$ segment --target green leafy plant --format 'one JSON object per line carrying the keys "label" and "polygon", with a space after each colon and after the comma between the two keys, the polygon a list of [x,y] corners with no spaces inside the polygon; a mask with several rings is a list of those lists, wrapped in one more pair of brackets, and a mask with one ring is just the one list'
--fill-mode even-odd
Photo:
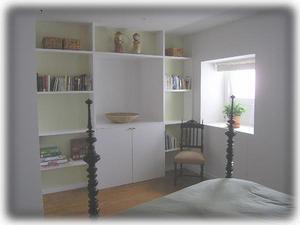
{"label": "green leafy plant", "polygon": [[[246,112],[245,108],[239,103],[235,104],[234,102],[233,109],[233,116],[241,116],[242,114],[242,113]],[[224,111],[223,109],[224,116],[225,114],[228,118],[230,116],[231,108],[231,104],[228,104],[224,106]]]}

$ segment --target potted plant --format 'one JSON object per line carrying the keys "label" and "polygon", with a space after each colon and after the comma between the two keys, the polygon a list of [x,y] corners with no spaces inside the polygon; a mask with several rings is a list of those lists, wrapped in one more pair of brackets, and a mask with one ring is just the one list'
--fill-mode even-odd
{"label": "potted plant", "polygon": [[[242,114],[242,113],[246,112],[245,108],[239,103],[235,104],[234,102],[233,109],[233,118],[234,122],[233,127],[235,128],[239,128],[240,126],[240,118]],[[228,104],[224,106],[224,108],[223,112],[228,119],[230,116],[231,108],[231,104]]]}

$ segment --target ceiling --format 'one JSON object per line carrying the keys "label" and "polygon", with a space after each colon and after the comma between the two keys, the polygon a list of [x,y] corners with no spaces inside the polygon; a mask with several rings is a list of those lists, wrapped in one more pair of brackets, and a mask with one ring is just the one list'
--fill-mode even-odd
{"label": "ceiling", "polygon": [[258,9],[234,8],[193,7],[169,8],[158,7],[146,8],[130,7],[116,8],[101,7],[97,8],[43,8],[43,13],[40,15],[40,9],[34,9],[39,19],[62,21],[87,22],[94,22],[100,26],[104,26],[120,28],[136,29],[148,31],[152,30],[164,30],[169,33],[173,33],[179,35],[184,35],[196,33],[204,29],[234,21],[254,14],[258,12]]}

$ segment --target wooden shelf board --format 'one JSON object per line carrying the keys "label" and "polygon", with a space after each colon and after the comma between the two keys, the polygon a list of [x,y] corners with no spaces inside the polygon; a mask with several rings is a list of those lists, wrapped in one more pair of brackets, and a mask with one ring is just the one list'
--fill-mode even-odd
{"label": "wooden shelf board", "polygon": [[164,121],[164,124],[167,125],[180,124],[183,122],[187,122],[187,120],[182,120],[184,121],[179,120],[175,120],[173,121]]}
{"label": "wooden shelf board", "polygon": [[182,60],[190,60],[193,58],[189,57],[184,57],[170,56],[164,56],[166,60],[167,59]]}
{"label": "wooden shelf board", "polygon": [[48,49],[40,48],[36,48],[36,52],[47,53],[64,53],[79,54],[92,54],[93,52],[94,51],[82,50],[75,50],[59,49]]}
{"label": "wooden shelf board", "polygon": [[57,169],[72,167],[79,166],[83,166],[88,164],[82,160],[75,160],[77,161],[70,160],[69,162],[55,166],[40,167],[41,172],[42,171],[45,171]]}
{"label": "wooden shelf board", "polygon": [[91,94],[94,92],[92,91],[46,91],[42,92],[37,92],[38,95],[45,95],[60,94]]}
{"label": "wooden shelf board", "polygon": [[172,148],[174,149],[169,149],[165,150],[166,154],[168,152],[179,151],[181,149],[179,148]]}
{"label": "wooden shelf board", "polygon": [[193,90],[189,89],[166,89],[165,92],[190,92]]}
{"label": "wooden shelf board", "polygon": [[52,136],[59,135],[70,134],[85,133],[87,129],[73,129],[75,130],[71,129],[73,130],[68,129],[70,130],[66,130],[52,131],[40,132],[39,135],[40,137],[45,136]]}
{"label": "wooden shelf board", "polygon": [[160,55],[154,55],[138,54],[124,53],[106,52],[96,52],[94,53],[98,56],[101,56],[107,58],[122,58],[139,59],[161,59],[164,57]]}

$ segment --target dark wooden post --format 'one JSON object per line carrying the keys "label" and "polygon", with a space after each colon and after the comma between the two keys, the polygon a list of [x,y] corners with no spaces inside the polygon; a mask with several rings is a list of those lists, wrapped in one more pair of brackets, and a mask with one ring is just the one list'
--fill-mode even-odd
{"label": "dark wooden post", "polygon": [[234,143],[233,138],[236,134],[234,131],[233,125],[234,123],[233,116],[234,98],[236,97],[232,95],[231,98],[231,109],[230,114],[228,122],[227,120],[228,129],[225,133],[228,138],[227,143],[227,152],[226,159],[227,157],[226,172],[226,178],[230,178],[232,177],[233,169],[233,147]]}
{"label": "dark wooden post", "polygon": [[88,180],[88,190],[89,204],[89,208],[88,212],[90,217],[98,217],[99,215],[99,211],[97,195],[98,194],[97,185],[98,183],[96,179],[97,175],[96,173],[97,169],[94,165],[100,160],[100,156],[95,152],[94,142],[96,142],[96,138],[94,136],[94,130],[92,130],[91,114],[90,105],[92,104],[92,100],[89,99],[85,102],[88,106],[88,127],[87,133],[88,135],[87,139],[88,147],[88,151],[85,157],[84,156],[84,160],[88,165],[88,170],[87,168],[88,176],[87,174]]}

